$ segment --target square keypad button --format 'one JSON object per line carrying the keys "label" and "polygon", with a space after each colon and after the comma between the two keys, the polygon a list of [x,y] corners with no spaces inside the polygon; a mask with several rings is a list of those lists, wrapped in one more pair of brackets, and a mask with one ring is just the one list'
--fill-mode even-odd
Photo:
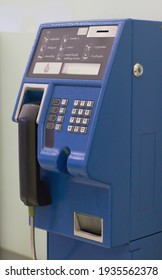
{"label": "square keypad button", "polygon": [[85,110],[84,115],[87,116],[91,116],[92,110]]}
{"label": "square keypad button", "polygon": [[68,102],[68,99],[62,99],[61,104],[63,106],[67,106]]}
{"label": "square keypad button", "polygon": [[59,113],[64,115],[66,111],[66,108],[62,107],[60,107],[59,112]]}
{"label": "square keypad button", "polygon": [[61,124],[64,120],[64,116],[59,115],[57,118],[57,122],[61,122]]}
{"label": "square keypad button", "polygon": [[87,127],[80,127],[80,133],[85,134],[87,131]]}
{"label": "square keypad button", "polygon": [[88,108],[92,108],[94,105],[94,101],[87,101],[87,106]]}
{"label": "square keypad button", "polygon": [[87,101],[83,100],[81,100],[80,103],[80,107],[86,107],[87,105]]}
{"label": "square keypad button", "polygon": [[81,106],[80,105],[80,100],[75,100],[74,102],[74,106],[77,107]]}
{"label": "square keypad button", "polygon": [[82,120],[82,124],[87,125],[89,124],[89,118],[83,118]]}
{"label": "square keypad button", "polygon": [[61,131],[62,127],[62,124],[56,124],[55,127],[56,132],[57,131]]}
{"label": "square keypad button", "polygon": [[67,131],[69,132],[73,132],[74,130],[74,126],[72,125],[68,125]]}
{"label": "square keypad button", "polygon": [[73,114],[71,115],[77,115],[79,110],[75,108],[73,108],[71,113]]}
{"label": "square keypad button", "polygon": [[79,109],[78,111],[78,115],[84,115],[84,110],[83,109]]}
{"label": "square keypad button", "polygon": [[74,126],[74,133],[79,133],[80,131],[80,126]]}
{"label": "square keypad button", "polygon": [[70,117],[70,123],[75,123],[76,121],[76,117]]}

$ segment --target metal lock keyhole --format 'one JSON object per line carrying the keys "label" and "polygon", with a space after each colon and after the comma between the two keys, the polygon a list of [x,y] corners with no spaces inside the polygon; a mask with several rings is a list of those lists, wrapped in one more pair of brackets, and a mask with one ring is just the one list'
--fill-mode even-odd
{"label": "metal lock keyhole", "polygon": [[136,63],[133,68],[133,72],[135,77],[139,77],[142,76],[144,70],[142,65],[138,63]]}

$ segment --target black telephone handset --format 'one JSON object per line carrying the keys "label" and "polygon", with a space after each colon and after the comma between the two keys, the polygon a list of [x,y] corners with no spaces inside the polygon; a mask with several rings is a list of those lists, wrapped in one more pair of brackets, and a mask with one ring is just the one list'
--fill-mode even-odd
{"label": "black telephone handset", "polygon": [[19,137],[19,166],[20,188],[20,196],[25,205],[30,206],[40,206],[47,205],[51,203],[50,196],[47,187],[40,179],[40,167],[37,158],[37,126],[36,119],[38,114],[39,108],[39,104],[24,104],[19,115],[18,121]]}

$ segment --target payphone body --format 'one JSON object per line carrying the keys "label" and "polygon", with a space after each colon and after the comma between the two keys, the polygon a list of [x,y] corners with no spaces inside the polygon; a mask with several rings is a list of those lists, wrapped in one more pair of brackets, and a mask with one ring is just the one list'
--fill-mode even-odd
{"label": "payphone body", "polygon": [[41,25],[25,72],[13,114],[13,120],[17,121],[21,109],[24,104],[36,102],[41,104],[37,118],[37,155],[39,164],[41,168],[41,181],[48,186],[52,202],[49,206],[36,207],[36,226],[47,231],[48,241],[47,245],[48,259],[162,259],[162,251],[162,134],[162,81],[161,77],[162,69],[162,31],[160,22],[156,22],[126,19],[125,20],[73,22],[65,23],[45,24]]}

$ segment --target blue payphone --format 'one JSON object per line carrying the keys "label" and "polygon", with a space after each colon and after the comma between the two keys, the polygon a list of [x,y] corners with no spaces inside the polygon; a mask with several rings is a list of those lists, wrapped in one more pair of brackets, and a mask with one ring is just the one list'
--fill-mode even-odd
{"label": "blue payphone", "polygon": [[162,23],[128,19],[126,20],[73,22],[41,25],[23,78],[13,115],[13,120],[19,123],[19,146],[21,198],[26,205],[36,207],[35,220],[36,226],[47,231],[48,241],[47,247],[48,259],[162,259],[162,103]]}

